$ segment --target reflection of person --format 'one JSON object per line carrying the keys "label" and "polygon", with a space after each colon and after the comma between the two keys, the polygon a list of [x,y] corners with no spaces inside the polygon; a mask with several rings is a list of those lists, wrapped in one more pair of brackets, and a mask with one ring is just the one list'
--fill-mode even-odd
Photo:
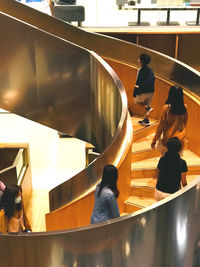
{"label": "reflection of person", "polygon": [[[180,86],[176,85],[175,85],[170,88],[170,89],[166,103],[163,108],[157,130],[150,146],[154,149],[156,145],[156,143],[159,139],[160,145],[160,146],[156,148],[161,152],[159,153],[163,154],[167,151],[166,146],[167,140],[168,140],[173,137],[177,137],[182,143],[182,149],[184,148],[185,136],[185,130],[188,118],[187,108],[185,104],[184,105],[183,94],[183,90]],[[162,134],[162,139],[161,137]]]}
{"label": "reflection of person", "polygon": [[135,97],[134,102],[144,107],[146,112],[145,117],[143,120],[137,122],[140,124],[144,126],[148,126],[150,123],[148,118],[151,111],[152,113],[153,109],[150,105],[153,97],[154,89],[154,83],[155,79],[154,74],[151,68],[147,67],[151,60],[151,57],[147,54],[146,53],[142,53],[139,58],[138,63],[140,64],[141,68],[139,69],[136,84],[134,90],[133,96]]}
{"label": "reflection of person", "polygon": [[101,182],[97,185],[95,192],[95,204],[91,219],[91,224],[97,223],[98,222],[102,222],[120,216],[119,211],[119,210],[116,198],[118,197],[119,193],[117,186],[118,171],[117,168],[113,165],[106,165],[103,170],[103,174]]}
{"label": "reflection of person", "polygon": [[3,193],[3,194],[0,205],[2,210],[0,212],[0,232],[4,233],[11,232],[15,232],[31,231],[31,227],[28,221],[28,219],[25,212],[22,200],[22,190],[20,186],[16,185],[11,185],[6,187]]}
{"label": "reflection of person", "polygon": [[181,159],[179,152],[181,151],[182,146],[181,142],[178,138],[174,137],[174,138],[169,139],[167,143],[167,148],[168,150],[163,157],[160,158],[157,168],[158,168],[158,178],[155,191],[155,197],[157,201],[158,201],[168,196],[173,193],[174,193],[180,189],[180,184],[181,182],[183,186],[187,186],[186,173],[188,169],[187,170],[187,165],[185,161],[186,160]]}

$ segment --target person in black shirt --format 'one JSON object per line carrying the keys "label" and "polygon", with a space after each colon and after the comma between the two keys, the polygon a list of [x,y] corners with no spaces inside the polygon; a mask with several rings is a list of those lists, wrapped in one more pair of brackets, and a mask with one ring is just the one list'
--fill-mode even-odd
{"label": "person in black shirt", "polygon": [[172,138],[170,138],[167,143],[167,148],[168,150],[163,157],[160,158],[157,168],[158,168],[158,178],[155,191],[155,197],[157,201],[158,201],[174,193],[180,189],[180,184],[182,183],[183,187],[187,185],[186,173],[188,169],[187,170],[187,165],[185,160],[181,159],[179,152],[181,151],[182,145],[181,141],[176,137]]}
{"label": "person in black shirt", "polygon": [[154,89],[154,85],[155,79],[154,74],[151,68],[147,67],[151,60],[151,57],[147,54],[146,53],[142,53],[139,58],[138,63],[140,64],[141,68],[139,69],[136,83],[133,94],[134,98],[135,96],[134,102],[144,107],[146,112],[144,119],[140,121],[138,121],[139,124],[145,126],[149,126],[150,123],[148,118],[149,114],[153,111],[153,109],[150,105],[153,97]]}

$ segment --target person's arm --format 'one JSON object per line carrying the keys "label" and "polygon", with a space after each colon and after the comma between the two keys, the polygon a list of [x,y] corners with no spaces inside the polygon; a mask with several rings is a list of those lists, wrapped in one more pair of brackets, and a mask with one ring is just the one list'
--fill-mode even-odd
{"label": "person's arm", "polygon": [[0,179],[0,191],[4,192],[2,191],[4,191],[6,186],[5,185]]}
{"label": "person's arm", "polygon": [[155,170],[155,177],[154,177],[158,182],[159,173],[160,175],[160,171],[157,167]]}
{"label": "person's arm", "polygon": [[182,173],[181,174],[181,182],[183,187],[185,187],[187,185],[186,172]]}
{"label": "person's arm", "polygon": [[188,170],[187,164],[185,160],[182,160],[181,175],[181,182],[183,187],[187,185],[186,173]]}
{"label": "person's arm", "polygon": [[111,196],[110,196],[109,200],[108,204],[109,202],[109,206],[111,213],[111,218],[121,217],[120,216],[119,209],[117,201],[114,195],[113,195]]}
{"label": "person's arm", "polygon": [[146,70],[142,67],[143,68],[139,69],[137,77],[137,79],[135,87],[137,87],[139,91],[143,89],[144,85],[147,80],[147,70]]}
{"label": "person's arm", "polygon": [[153,139],[151,143],[152,150],[153,148],[154,150],[157,141],[160,137],[163,131],[166,127],[167,108],[169,107],[165,106],[164,105],[163,109],[160,119],[159,124]]}

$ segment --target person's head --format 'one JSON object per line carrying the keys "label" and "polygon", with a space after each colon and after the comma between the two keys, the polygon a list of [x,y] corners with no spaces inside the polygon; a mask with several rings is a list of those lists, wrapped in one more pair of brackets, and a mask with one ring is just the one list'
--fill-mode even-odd
{"label": "person's head", "polygon": [[1,206],[4,210],[5,212],[5,216],[9,218],[11,218],[14,214],[15,209],[20,210],[21,208],[22,194],[22,190],[20,186],[16,185],[8,185],[10,186],[6,186],[5,191],[4,189],[3,195],[1,199]]}
{"label": "person's head", "polygon": [[98,195],[99,197],[104,186],[106,186],[112,190],[115,195],[115,197],[118,197],[119,193],[118,189],[117,188],[118,171],[116,167],[113,165],[106,165],[103,170],[103,174],[102,179],[100,185],[100,189]]}
{"label": "person's head", "polygon": [[141,63],[141,66],[146,66],[150,63],[151,59],[151,58],[148,54],[144,53],[143,52],[140,56],[139,61],[138,61],[140,65]]}
{"label": "person's head", "polygon": [[171,86],[171,87],[169,91],[168,98],[166,102],[166,104],[170,104],[171,105],[171,109],[170,112],[176,115],[181,115],[185,113],[186,111],[183,98],[183,90],[181,86],[175,85]]}
{"label": "person's head", "polygon": [[169,152],[174,153],[178,153],[180,152],[182,148],[182,144],[180,140],[176,137],[172,137],[174,138],[170,138],[167,142],[167,148]]}

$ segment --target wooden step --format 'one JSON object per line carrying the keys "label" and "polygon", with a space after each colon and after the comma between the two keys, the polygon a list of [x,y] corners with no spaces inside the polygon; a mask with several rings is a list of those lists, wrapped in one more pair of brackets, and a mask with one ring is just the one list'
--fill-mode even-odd
{"label": "wooden step", "polygon": [[[144,197],[153,198],[154,198],[154,191],[156,186],[157,180],[158,179],[150,178],[146,178],[142,179],[132,179],[131,181],[130,196]],[[187,175],[187,181],[188,185],[190,183],[200,176],[200,175]]]}
{"label": "wooden step", "polygon": [[[131,196],[126,200],[125,205],[124,211],[127,213],[129,213],[134,212],[143,208],[151,205],[155,203],[156,203],[156,201],[154,197],[154,190],[156,183],[156,179],[150,178],[143,178],[145,179],[140,179],[132,180],[131,182],[131,186],[140,187],[142,191],[143,190],[147,189],[147,188],[152,191],[153,194],[149,195],[148,196],[149,192],[145,196],[143,195],[137,195]],[[188,184],[200,176],[198,175],[187,175],[187,180]]]}
{"label": "wooden step", "polygon": [[133,117],[131,118],[133,127],[133,141],[135,142],[141,139],[146,137],[146,136],[151,134],[154,133],[157,128],[158,122],[158,121],[153,119],[149,119],[150,121],[150,125],[148,127],[144,126],[143,126],[139,124],[138,123],[139,120],[142,120],[142,118],[133,116],[135,117]]}
{"label": "wooden step", "polygon": [[[131,178],[134,179],[139,179],[152,177],[155,178],[157,177],[157,167],[154,167],[150,168],[132,168],[131,171]],[[187,175],[200,175],[200,165],[188,165],[188,170]]]}
{"label": "wooden step", "polygon": [[157,128],[158,123],[156,122],[155,122],[151,124],[147,127],[143,126],[140,127],[144,127],[135,131],[134,129],[134,125],[133,128],[133,142],[135,142],[142,139],[151,134],[155,132]]}
{"label": "wooden step", "polygon": [[154,198],[154,193],[155,187],[141,186],[131,186],[130,195],[131,196],[143,197]]}
{"label": "wooden step", "polygon": [[130,214],[126,212],[122,212],[124,213],[120,213],[120,217]]}
{"label": "wooden step", "polygon": [[198,174],[196,175],[187,175],[187,180],[188,184],[195,180],[197,177],[198,179],[200,175]]}
{"label": "wooden step", "polygon": [[[143,187],[155,188],[157,181],[157,179],[153,178],[142,178],[140,179],[132,179],[131,182],[131,187],[138,187],[142,188]],[[200,177],[200,175],[187,175],[187,182],[190,183],[195,180],[195,179]]]}
{"label": "wooden step", "polygon": [[124,206],[124,210],[126,213],[130,213],[135,212],[143,208],[143,207],[136,205],[130,204],[132,203],[126,203],[125,201]]}
{"label": "wooden step", "polygon": [[190,175],[200,175],[200,165],[188,165],[188,170],[187,174]]}
{"label": "wooden step", "polygon": [[[138,123],[138,121],[143,120],[143,118],[138,116],[133,116],[132,115],[131,120],[133,127],[133,132],[135,132],[142,129],[147,128],[146,126],[143,126]],[[158,122],[157,120],[153,119],[149,119],[150,123],[150,125],[156,123],[154,122]]]}
{"label": "wooden step", "polygon": [[151,147],[151,143],[154,136],[154,134],[149,134],[151,135],[148,135],[141,139],[137,141],[133,142],[132,147],[132,152],[140,152],[142,150],[146,149],[150,149]]}
{"label": "wooden step", "polygon": [[132,168],[131,171],[131,178],[134,179],[139,179],[153,177],[153,178],[155,177],[156,179],[157,175],[157,168]]}
{"label": "wooden step", "polygon": [[154,149],[143,149],[145,150],[141,150],[136,152],[132,152],[131,159],[133,163],[136,162],[141,161],[152,158],[159,157],[160,157],[160,155],[159,151],[158,151]]}
{"label": "wooden step", "polygon": [[150,178],[143,178],[139,179],[132,179],[131,182],[131,188],[132,186],[139,187],[147,187],[154,188],[156,184],[157,180],[158,179]]}
{"label": "wooden step", "polygon": [[153,198],[143,197],[131,196],[126,200],[125,205],[125,211],[129,212],[133,212],[135,211],[151,205],[155,203],[156,201],[153,196]]}

